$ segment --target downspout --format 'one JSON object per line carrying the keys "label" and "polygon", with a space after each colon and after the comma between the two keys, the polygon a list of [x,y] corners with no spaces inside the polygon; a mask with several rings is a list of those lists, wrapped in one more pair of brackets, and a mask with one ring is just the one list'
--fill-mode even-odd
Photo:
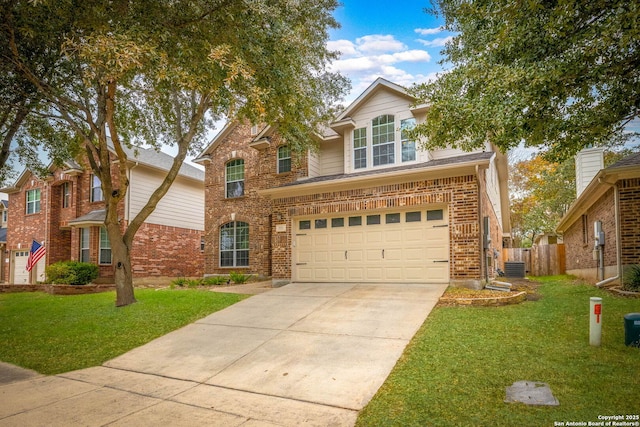
{"label": "downspout", "polygon": [[[621,231],[619,213],[619,190],[617,184],[612,184],[614,191],[614,216],[615,220],[616,242],[616,255],[617,271],[617,275],[613,277],[605,279],[595,284],[596,287],[601,287],[614,281],[620,279],[623,275],[622,271],[621,256],[622,247],[621,246]],[[604,272],[604,262],[602,266]],[[602,178],[600,178],[600,179],[602,183]]]}
{"label": "downspout", "polygon": [[488,250],[484,248],[483,240],[484,242],[483,235],[484,231],[483,227],[484,221],[483,223],[482,196],[482,192],[480,174],[480,169],[478,164],[475,165],[475,171],[477,182],[478,206],[479,209],[478,214],[479,236],[480,236],[479,242],[481,259],[480,260],[481,265],[484,266],[485,285],[489,284],[489,278],[488,263],[486,255],[486,250]]}

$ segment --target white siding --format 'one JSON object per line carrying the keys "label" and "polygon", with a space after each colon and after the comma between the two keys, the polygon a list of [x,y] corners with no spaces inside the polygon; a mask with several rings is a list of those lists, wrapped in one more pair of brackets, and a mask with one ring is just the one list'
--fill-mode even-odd
{"label": "white siding", "polygon": [[434,159],[441,159],[446,158],[455,157],[471,153],[482,152],[482,149],[478,149],[470,152],[464,151],[460,149],[448,148],[440,149],[431,151],[431,157]]}
{"label": "white siding", "polygon": [[320,154],[316,152],[310,151],[308,153],[308,178],[312,178],[320,175]]}
{"label": "white siding", "polygon": [[502,224],[502,212],[500,194],[500,186],[498,174],[496,166],[495,156],[491,161],[489,167],[485,172],[485,176],[487,188],[487,194],[496,215],[499,223]]}
{"label": "white siding", "polygon": [[576,197],[579,197],[580,195],[593,179],[604,166],[604,157],[602,148],[590,148],[581,150],[576,156],[576,160],[575,164],[576,170]]}
{"label": "white siding", "polygon": [[320,167],[321,165],[320,173],[322,176],[340,174],[344,173],[344,156],[343,145],[341,141],[333,141],[320,144]]}
{"label": "white siding", "polygon": [[[146,222],[154,224],[199,230],[204,230],[204,183],[178,177],[167,193],[158,204],[154,212],[147,218]],[[151,194],[155,191],[167,174],[139,165],[131,170],[130,176],[129,201],[128,205],[129,221],[136,216],[147,202]]]}
{"label": "white siding", "polygon": [[[352,158],[352,131],[345,131],[345,144],[344,171],[348,173],[366,170],[371,168],[371,120],[381,115],[389,114],[394,116],[396,127],[399,128],[401,120],[414,117],[410,111],[411,101],[408,99],[386,90],[380,90],[374,94],[354,112],[351,117],[355,122],[355,129],[359,128],[366,127],[368,143],[367,148],[368,154],[367,169],[354,169]],[[400,132],[396,129],[396,163],[391,165],[385,165],[389,167],[401,165],[400,158]],[[422,161],[423,156],[418,155],[417,158]],[[386,166],[378,166],[376,169],[384,168]]]}

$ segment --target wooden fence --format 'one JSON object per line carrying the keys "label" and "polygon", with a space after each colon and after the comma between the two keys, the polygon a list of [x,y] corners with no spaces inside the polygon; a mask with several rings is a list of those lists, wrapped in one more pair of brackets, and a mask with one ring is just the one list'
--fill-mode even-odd
{"label": "wooden fence", "polygon": [[531,248],[503,248],[505,261],[516,261],[525,263],[525,274],[533,276],[560,275],[566,273],[565,254],[565,249],[564,244],[553,244],[549,245],[536,245]]}

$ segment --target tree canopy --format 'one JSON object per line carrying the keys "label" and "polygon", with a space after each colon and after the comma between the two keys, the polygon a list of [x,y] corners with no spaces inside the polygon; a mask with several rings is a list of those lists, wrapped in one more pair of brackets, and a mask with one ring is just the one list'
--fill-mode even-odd
{"label": "tree canopy", "polygon": [[[101,180],[107,213],[105,224],[111,241],[117,289],[117,306],[134,302],[129,250],[136,232],[175,179],[188,151],[198,151],[215,119],[224,116],[276,125],[293,150],[304,150],[311,144],[313,131],[332,116],[332,107],[347,89],[347,80],[340,75],[327,72],[325,67],[335,54],[327,50],[328,29],[338,25],[332,16],[337,0],[225,0],[157,1],[149,2],[125,0],[0,0],[2,7],[2,55],[19,77],[35,87],[40,101],[34,112],[40,125],[29,129],[29,137],[42,138],[46,144],[59,144],[71,154],[77,146],[86,154],[94,172]],[[179,150],[165,180],[151,196],[146,206],[122,229],[117,216],[117,206],[126,196],[128,188],[126,147],[144,144],[155,146],[175,145]],[[31,60],[33,46],[43,46],[58,71],[52,77]],[[117,167],[111,167],[114,155]]]}
{"label": "tree canopy", "polygon": [[640,2],[624,0],[562,1],[460,0],[433,0],[433,13],[441,13],[445,19],[445,29],[456,33],[443,51],[443,63],[452,67],[434,82],[418,85],[413,90],[418,100],[431,105],[425,123],[416,126],[415,136],[427,136],[425,144],[429,149],[451,145],[467,149],[479,148],[489,139],[505,152],[523,142],[527,147],[539,147],[551,161],[566,159],[588,144],[603,145],[626,138],[625,125],[638,116],[640,105]]}

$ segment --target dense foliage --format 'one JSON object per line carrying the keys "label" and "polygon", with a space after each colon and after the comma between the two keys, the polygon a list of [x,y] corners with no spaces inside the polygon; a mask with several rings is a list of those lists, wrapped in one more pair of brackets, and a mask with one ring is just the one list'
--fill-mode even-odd
{"label": "dense foliage", "polygon": [[62,261],[50,265],[46,267],[46,275],[48,282],[55,284],[80,285],[85,285],[90,283],[97,278],[99,274],[99,270],[98,266],[94,264],[75,261]]}
{"label": "dense foliage", "polygon": [[[106,210],[105,224],[111,242],[117,289],[117,306],[134,302],[129,248],[139,227],[153,211],[174,180],[188,152],[197,152],[207,138],[215,120],[224,116],[275,125],[295,152],[309,149],[313,134],[333,113],[332,108],[348,87],[345,77],[326,71],[326,66],[336,55],[327,50],[328,29],[338,26],[332,15],[337,0],[213,0],[134,2],[127,0],[19,0],[15,1],[1,0],[0,5],[0,41],[2,60],[19,79],[35,89],[39,101],[32,112],[39,118],[36,126],[25,128],[27,135],[46,147],[54,146],[73,155],[80,148],[87,156],[94,173],[101,181]],[[177,155],[165,179],[153,193],[148,202],[123,230],[120,225],[116,206],[127,197],[129,183],[127,174],[128,160],[123,147],[145,144],[177,146]],[[34,45],[47,54],[47,61],[32,61]],[[7,84],[3,89],[19,91],[20,87]],[[41,63],[54,66],[52,75]]]}
{"label": "dense foliage", "polygon": [[640,105],[640,2],[624,0],[562,1],[540,1],[482,0],[478,1],[434,0],[434,13],[441,12],[445,19],[445,29],[456,34],[443,51],[445,64],[452,66],[434,82],[419,85],[413,89],[419,100],[431,105],[426,122],[416,127],[415,134],[429,137],[425,144],[429,148],[443,147],[450,144],[466,149],[482,147],[489,139],[505,152],[523,142],[527,147],[539,147],[549,160],[565,160],[588,144],[603,145],[626,138],[625,125],[638,116]]}

